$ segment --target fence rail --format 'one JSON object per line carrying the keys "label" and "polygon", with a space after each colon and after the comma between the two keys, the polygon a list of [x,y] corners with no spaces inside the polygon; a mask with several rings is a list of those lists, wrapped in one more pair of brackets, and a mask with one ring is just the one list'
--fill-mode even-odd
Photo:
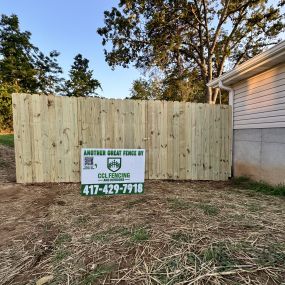
{"label": "fence rail", "polygon": [[146,179],[165,179],[226,180],[231,174],[231,143],[232,139],[231,108],[225,105],[214,105],[179,102],[128,100],[115,100],[91,98],[75,98],[52,96],[21,94],[13,94],[13,114],[15,138],[16,172],[17,182],[21,183],[38,182],[80,182],[80,151],[81,147],[100,148],[146,148]]}

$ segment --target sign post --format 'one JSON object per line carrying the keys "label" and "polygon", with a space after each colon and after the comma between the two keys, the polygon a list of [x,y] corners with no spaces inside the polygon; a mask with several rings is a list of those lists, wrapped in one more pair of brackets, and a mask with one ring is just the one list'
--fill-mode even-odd
{"label": "sign post", "polygon": [[104,195],[131,194],[140,194],[144,192],[144,181],[145,159],[145,149],[103,149],[83,148],[81,151],[81,194],[85,196]]}

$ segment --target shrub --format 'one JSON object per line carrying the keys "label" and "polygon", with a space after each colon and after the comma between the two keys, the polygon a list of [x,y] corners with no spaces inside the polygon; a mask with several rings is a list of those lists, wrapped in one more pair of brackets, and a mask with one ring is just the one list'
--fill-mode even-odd
{"label": "shrub", "polygon": [[13,122],[12,103],[12,98],[11,94],[15,92],[20,92],[19,88],[16,86],[5,84],[1,84],[0,87],[0,130],[4,130],[11,131],[13,130]]}

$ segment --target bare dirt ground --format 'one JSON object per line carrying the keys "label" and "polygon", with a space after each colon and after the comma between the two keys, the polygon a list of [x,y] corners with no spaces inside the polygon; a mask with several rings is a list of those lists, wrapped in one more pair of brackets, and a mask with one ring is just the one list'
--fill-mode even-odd
{"label": "bare dirt ground", "polygon": [[146,182],[145,194],[139,196],[81,197],[79,193],[79,184],[21,185],[14,183],[14,173],[13,150],[4,148],[5,156],[1,145],[0,180],[0,284],[33,284],[42,277],[49,276],[50,282],[44,284],[76,284],[80,285],[99,284],[280,284],[285,280],[285,199],[255,193],[248,190],[234,188],[231,183],[219,182],[180,182],[150,181]]}
{"label": "bare dirt ground", "polygon": [[15,164],[14,149],[0,144],[0,183],[10,182],[14,182],[16,181],[15,168]]}

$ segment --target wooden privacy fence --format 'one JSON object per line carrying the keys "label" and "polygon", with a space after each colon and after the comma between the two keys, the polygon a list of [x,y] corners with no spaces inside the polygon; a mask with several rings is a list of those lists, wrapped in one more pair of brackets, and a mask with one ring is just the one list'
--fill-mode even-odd
{"label": "wooden privacy fence", "polygon": [[16,171],[17,181],[21,183],[36,182],[80,182],[80,151],[81,147],[100,148],[146,148],[146,179],[183,179],[206,180],[227,180],[231,173],[231,143],[232,139],[231,108],[225,105],[214,105],[179,102],[128,100],[114,100],[91,98],[75,98],[52,96],[20,94],[13,94],[13,112],[15,139]]}

